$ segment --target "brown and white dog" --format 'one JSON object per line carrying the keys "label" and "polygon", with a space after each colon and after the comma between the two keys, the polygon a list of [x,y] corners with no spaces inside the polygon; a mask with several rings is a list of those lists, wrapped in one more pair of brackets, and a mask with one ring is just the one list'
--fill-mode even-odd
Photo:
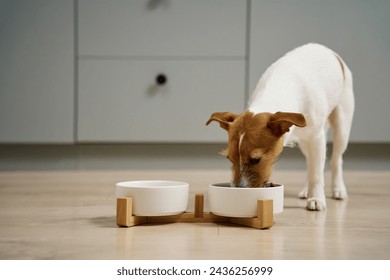
{"label": "brown and white dog", "polygon": [[326,202],[324,190],[324,171],[326,156],[326,135],[329,124],[333,132],[333,151],[331,160],[332,178],[332,198],[337,199],[347,199],[347,193],[343,178],[342,161],[342,156],[347,147],[354,111],[354,100],[352,78],[351,72],[340,56],[331,50],[321,45],[311,43],[292,50],[269,67],[261,78],[250,101],[248,110],[240,114],[236,114],[228,112],[214,112],[206,124],[215,121],[219,122],[220,126],[228,132],[228,148],[222,152],[232,163],[232,179],[231,186],[236,187],[260,187],[269,180],[273,165],[282,151],[283,147],[298,144],[306,158],[308,173],[305,186],[299,194],[299,198],[308,198],[306,208],[310,210],[321,210],[326,208]]}

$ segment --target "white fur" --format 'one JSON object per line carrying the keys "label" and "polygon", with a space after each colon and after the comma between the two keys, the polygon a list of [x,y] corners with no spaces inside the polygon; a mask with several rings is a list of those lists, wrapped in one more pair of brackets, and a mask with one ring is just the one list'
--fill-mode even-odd
{"label": "white fur", "polygon": [[[304,115],[307,123],[307,127],[299,128],[294,126],[284,136],[284,146],[298,144],[306,158],[308,170],[306,185],[299,195],[302,198],[308,198],[307,208],[311,210],[321,210],[327,207],[324,192],[324,170],[326,155],[326,132],[329,123],[333,131],[333,152],[331,160],[332,174],[332,194],[334,199],[344,199],[348,197],[342,174],[342,156],[347,146],[352,122],[354,107],[354,101],[352,81],[352,73],[338,55],[331,50],[321,45],[312,43],[297,48],[290,52],[270,66],[262,76],[250,101],[249,111],[256,113],[267,112],[274,113],[278,111],[300,113]],[[343,64],[344,74],[342,68],[341,63]]]}

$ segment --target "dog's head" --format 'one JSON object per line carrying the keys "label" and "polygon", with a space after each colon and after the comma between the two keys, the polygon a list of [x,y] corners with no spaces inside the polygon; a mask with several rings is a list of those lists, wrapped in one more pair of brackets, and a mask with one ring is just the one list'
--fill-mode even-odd
{"label": "dog's head", "polygon": [[228,112],[217,112],[212,114],[206,125],[214,121],[219,122],[220,126],[228,132],[228,148],[220,153],[225,156],[232,162],[232,186],[260,187],[269,180],[273,164],[275,163],[283,148],[283,134],[289,131],[290,127],[294,125],[300,127],[306,126],[304,115],[296,113],[278,112],[274,114],[268,113],[261,113],[257,114],[247,111],[239,115]]}

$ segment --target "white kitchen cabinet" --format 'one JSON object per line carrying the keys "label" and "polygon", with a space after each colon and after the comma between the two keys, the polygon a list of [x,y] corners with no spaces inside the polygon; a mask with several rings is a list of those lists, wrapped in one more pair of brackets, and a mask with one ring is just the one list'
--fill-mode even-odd
{"label": "white kitchen cabinet", "polygon": [[[217,127],[205,127],[204,123],[213,111],[242,111],[260,76],[270,64],[292,48],[310,42],[322,43],[338,52],[349,65],[354,75],[356,109],[351,142],[390,142],[390,127],[385,123],[390,117],[388,106],[390,102],[390,22],[388,18],[390,2],[386,0],[365,1],[361,0],[280,0],[276,1],[260,0],[245,1],[227,0],[80,0],[76,1],[60,0],[0,0],[0,143],[169,142],[202,142],[209,143],[226,141],[226,133]],[[156,77],[163,73],[168,80],[163,86],[156,85]]]}
{"label": "white kitchen cabinet", "polygon": [[261,74],[277,59],[293,48],[309,42],[315,42],[322,43],[340,54],[349,66],[353,72],[356,107],[350,142],[390,142],[390,125],[386,124],[390,117],[389,105],[390,101],[390,24],[389,16],[390,10],[390,0],[375,0],[371,1],[359,0],[332,0],[328,1],[316,0],[280,0],[276,1],[252,0],[250,8],[251,13],[250,34],[250,63],[249,90],[253,91]]}
{"label": "white kitchen cabinet", "polygon": [[0,143],[72,143],[74,139],[74,71],[73,1],[61,0],[0,0]]}
{"label": "white kitchen cabinet", "polygon": [[[246,45],[247,1],[185,1],[181,0],[139,1],[96,1],[80,0],[78,7],[78,117],[77,140],[81,142],[215,142],[226,141],[226,133],[218,128],[205,126],[205,122],[214,111],[228,110],[239,112],[244,111],[246,82]],[[165,85],[157,85],[156,78],[160,73],[167,78]]]}

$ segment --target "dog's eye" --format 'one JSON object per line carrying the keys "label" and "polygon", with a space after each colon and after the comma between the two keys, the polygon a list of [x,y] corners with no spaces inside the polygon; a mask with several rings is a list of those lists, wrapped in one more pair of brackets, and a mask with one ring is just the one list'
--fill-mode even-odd
{"label": "dog's eye", "polygon": [[261,158],[250,158],[250,164],[253,165],[258,164],[260,162]]}

